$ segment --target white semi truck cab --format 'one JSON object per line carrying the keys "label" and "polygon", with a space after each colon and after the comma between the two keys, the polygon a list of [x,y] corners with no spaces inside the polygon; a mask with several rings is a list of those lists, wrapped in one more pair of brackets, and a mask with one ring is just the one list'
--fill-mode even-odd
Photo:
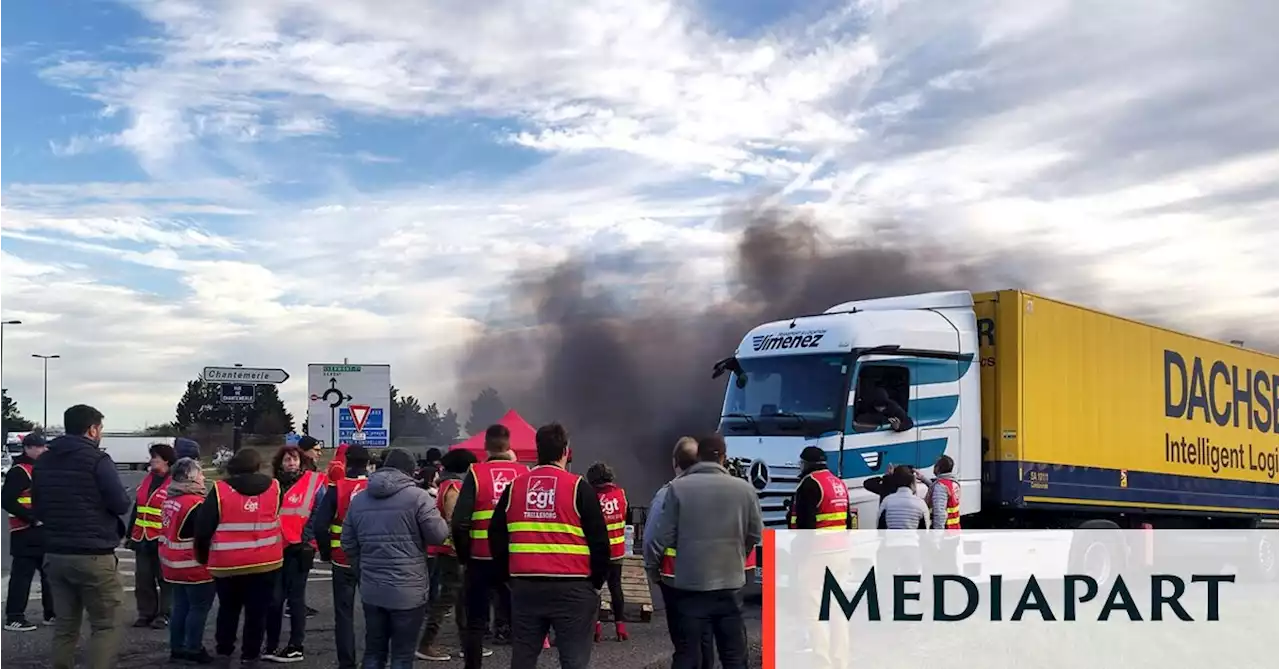
{"label": "white semi truck cab", "polygon": [[[955,462],[954,476],[962,487],[962,516],[978,512],[981,504],[982,447],[977,325],[972,294],[963,290],[851,302],[836,305],[823,313],[763,324],[748,332],[733,355],[716,364],[716,374],[730,373],[719,426],[727,445],[727,454],[759,493],[766,527],[785,528],[785,514],[800,479],[800,453],[806,446],[817,446],[826,452],[828,467],[847,483],[860,526],[874,528],[880,499],[862,487],[868,477],[886,475],[895,465],[910,465],[930,475],[939,455],[948,454]],[[873,416],[870,397],[886,396],[913,417],[911,428],[900,431]]]}

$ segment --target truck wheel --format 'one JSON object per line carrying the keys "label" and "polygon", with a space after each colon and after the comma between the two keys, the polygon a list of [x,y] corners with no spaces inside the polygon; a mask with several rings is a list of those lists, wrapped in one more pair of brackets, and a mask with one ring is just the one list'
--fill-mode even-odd
{"label": "truck wheel", "polygon": [[1250,563],[1254,571],[1255,577],[1265,582],[1274,583],[1277,579],[1277,546],[1276,541],[1277,533],[1273,531],[1261,531],[1257,540],[1253,543]]}
{"label": "truck wheel", "polygon": [[1069,569],[1071,573],[1091,576],[1101,584],[1115,576],[1123,570],[1126,559],[1126,552],[1118,534],[1110,539],[1095,530],[1116,530],[1120,527],[1112,521],[1100,519],[1091,519],[1081,523],[1074,529],[1090,531],[1086,534],[1077,534],[1073,539],[1069,560]]}

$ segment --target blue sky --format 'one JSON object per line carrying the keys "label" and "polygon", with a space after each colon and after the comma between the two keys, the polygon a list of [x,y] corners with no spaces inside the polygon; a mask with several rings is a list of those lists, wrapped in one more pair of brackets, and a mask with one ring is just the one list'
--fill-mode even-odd
{"label": "blue sky", "polygon": [[[1065,297],[1123,311],[1152,312],[1195,332],[1249,331],[1275,342],[1277,323],[1277,10],[1273,2],[1232,3],[1231,12],[1192,0],[1137,2],[805,2],[698,0],[491,2],[98,0],[8,5],[3,24],[3,313],[25,324],[6,329],[4,383],[28,415],[39,414],[40,375],[30,353],[57,353],[49,403],[92,402],[121,428],[169,420],[183,385],[205,364],[241,363],[303,370],[307,363],[348,358],[392,364],[397,385],[424,398],[454,405],[454,361],[516,269],[556,262],[573,253],[615,253],[642,245],[675,248],[690,259],[692,282],[723,281],[728,236],[717,217],[736,203],[768,194],[816,216],[836,232],[855,234],[865,222],[890,218],[963,251],[991,253],[1032,236],[1072,257],[1102,291]],[[303,414],[305,387],[282,389],[295,414]]]}

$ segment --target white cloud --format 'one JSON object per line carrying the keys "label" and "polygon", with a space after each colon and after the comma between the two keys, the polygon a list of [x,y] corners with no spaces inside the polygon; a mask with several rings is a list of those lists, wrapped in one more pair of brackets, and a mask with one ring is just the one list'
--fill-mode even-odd
{"label": "white cloud", "polygon": [[[4,309],[31,324],[14,329],[14,349],[44,341],[68,351],[64,364],[77,370],[58,401],[111,389],[109,414],[163,421],[183,382],[201,365],[230,361],[289,366],[345,357],[395,363],[397,383],[425,397],[452,401],[448,361],[482,314],[478,302],[509,285],[511,271],[564,258],[575,251],[661,246],[698,263],[699,279],[723,275],[726,238],[715,220],[727,206],[761,196],[810,208],[841,230],[892,217],[974,252],[993,252],[1029,236],[1082,256],[1108,293],[1089,299],[1119,309],[1157,304],[1202,331],[1244,323],[1275,335],[1277,269],[1275,9],[1249,5],[1229,14],[1198,3],[858,2],[836,7],[811,21],[781,23],[750,38],[730,38],[687,3],[596,0],[533,5],[523,2],[209,2],[156,0],[131,4],[157,25],[159,37],[131,45],[153,57],[143,63],[98,62],[76,54],[40,71],[48,81],[100,101],[105,127],[47,140],[65,160],[96,147],[126,148],[156,180],[141,183],[25,184],[10,171],[5,189]],[[457,115],[494,121],[493,150],[535,149],[543,163],[502,179],[459,174],[396,187],[374,187],[360,170],[413,170],[420,156],[393,157],[350,130],[363,121],[411,137],[418,123]],[[5,381],[29,407],[34,377],[24,368]],[[274,172],[269,157],[293,151],[306,171]],[[58,258],[60,248],[94,259],[78,269]],[[284,197],[282,183],[322,194]],[[165,277],[134,281],[131,269]],[[302,389],[287,387],[286,398],[300,403]],[[297,138],[333,143],[316,150]]]}

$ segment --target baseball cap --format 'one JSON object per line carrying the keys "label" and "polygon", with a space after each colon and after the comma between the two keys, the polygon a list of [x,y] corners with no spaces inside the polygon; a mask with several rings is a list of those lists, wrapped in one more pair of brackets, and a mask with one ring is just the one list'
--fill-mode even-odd
{"label": "baseball cap", "polygon": [[297,446],[300,450],[307,451],[314,450],[318,444],[318,440],[308,435],[304,435],[297,441]]}

